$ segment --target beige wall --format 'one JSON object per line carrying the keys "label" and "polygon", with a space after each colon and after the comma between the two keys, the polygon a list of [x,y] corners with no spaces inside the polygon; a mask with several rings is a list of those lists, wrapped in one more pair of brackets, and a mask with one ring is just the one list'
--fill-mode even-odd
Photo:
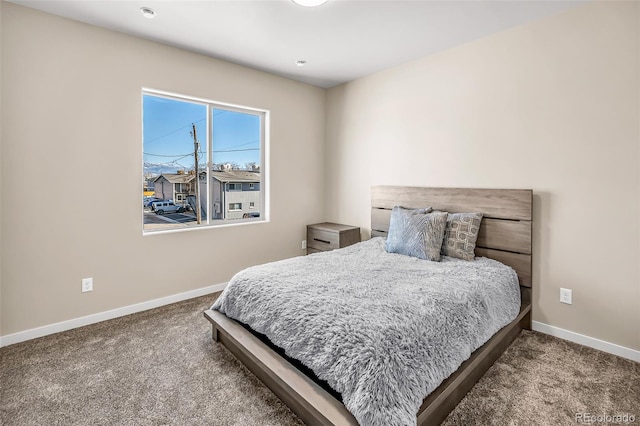
{"label": "beige wall", "polygon": [[[249,265],[302,254],[300,243],[305,236],[305,224],[323,220],[325,90],[166,46],[111,32],[4,2],[2,6],[2,74],[1,219],[2,299],[0,336],[224,282],[236,272]],[[142,86],[232,103],[271,110],[271,223],[149,236],[142,237],[140,184],[142,175],[141,132],[141,90]],[[94,292],[81,294],[80,279],[94,277]],[[174,267],[155,268],[160,258]]]}
{"label": "beige wall", "polygon": [[[631,2],[595,2],[425,58],[329,90],[327,100],[327,148],[326,161],[327,219],[369,228],[369,187],[378,184],[461,187],[530,188],[534,189],[534,320],[637,350],[640,346],[640,232],[640,169],[639,48],[639,4]],[[559,304],[559,287],[573,288],[574,305]]]}

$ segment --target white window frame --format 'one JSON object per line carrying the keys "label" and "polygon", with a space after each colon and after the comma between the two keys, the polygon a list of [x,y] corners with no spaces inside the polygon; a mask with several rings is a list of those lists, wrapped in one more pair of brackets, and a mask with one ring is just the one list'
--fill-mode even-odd
{"label": "white window frame", "polygon": [[[221,227],[238,226],[270,222],[270,216],[270,154],[270,111],[268,110],[216,101],[210,99],[190,96],[156,89],[143,87],[141,91],[141,104],[145,95],[168,98],[173,100],[204,104],[206,108],[206,149],[207,155],[206,162],[207,186],[207,217],[203,219],[201,224],[182,228],[161,229],[155,230],[144,229],[144,209],[142,209],[142,225],[143,235],[155,235],[168,233],[181,232]],[[237,219],[212,219],[213,212],[211,176],[211,170],[213,165],[212,156],[212,143],[213,127],[211,110],[215,108],[222,109],[236,112],[254,114],[261,117],[260,136],[261,143],[260,148],[260,202],[262,211],[259,218]],[[141,154],[144,155],[144,136],[141,142]],[[203,144],[202,135],[199,135],[200,143]],[[142,104],[140,113],[144,114]],[[141,128],[143,131],[142,119],[141,115]]]}

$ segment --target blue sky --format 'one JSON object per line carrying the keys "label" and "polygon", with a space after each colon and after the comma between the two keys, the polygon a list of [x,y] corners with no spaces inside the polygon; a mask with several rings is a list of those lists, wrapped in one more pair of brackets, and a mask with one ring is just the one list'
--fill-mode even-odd
{"label": "blue sky", "polygon": [[[199,161],[202,166],[207,161],[206,148],[206,119],[207,109],[205,105],[144,94],[143,99],[143,160],[145,164],[145,172],[167,172],[172,173],[179,169],[193,169],[194,163],[193,153],[194,149],[193,139],[191,135],[191,124],[195,123],[197,136],[200,143],[200,152]],[[247,163],[254,162],[260,164],[260,117],[256,115],[215,108],[212,110],[213,122],[213,163],[236,163],[243,167]]]}

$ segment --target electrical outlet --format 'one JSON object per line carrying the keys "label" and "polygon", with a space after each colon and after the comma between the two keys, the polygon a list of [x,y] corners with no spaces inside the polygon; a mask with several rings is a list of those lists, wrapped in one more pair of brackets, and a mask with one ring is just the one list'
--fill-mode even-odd
{"label": "electrical outlet", "polygon": [[303,250],[307,248],[307,242],[306,240],[302,240],[301,247],[302,251]]}
{"label": "electrical outlet", "polygon": [[83,278],[82,281],[82,292],[89,292],[93,291],[93,278]]}
{"label": "electrical outlet", "polygon": [[563,303],[568,304],[572,304],[572,290],[570,289],[561,288],[560,291],[560,302]]}

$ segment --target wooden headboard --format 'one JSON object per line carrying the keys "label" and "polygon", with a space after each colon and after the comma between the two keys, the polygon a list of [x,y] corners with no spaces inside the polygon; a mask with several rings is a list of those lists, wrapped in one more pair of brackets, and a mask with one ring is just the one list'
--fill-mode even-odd
{"label": "wooden headboard", "polygon": [[373,186],[371,192],[371,237],[386,236],[388,232],[391,212],[392,208],[397,205],[409,208],[432,207],[433,209],[452,213],[469,212],[482,212],[483,216],[475,251],[476,255],[495,259],[511,267],[517,272],[521,286],[531,287],[532,283],[532,190],[507,189],[440,188],[395,186]]}

